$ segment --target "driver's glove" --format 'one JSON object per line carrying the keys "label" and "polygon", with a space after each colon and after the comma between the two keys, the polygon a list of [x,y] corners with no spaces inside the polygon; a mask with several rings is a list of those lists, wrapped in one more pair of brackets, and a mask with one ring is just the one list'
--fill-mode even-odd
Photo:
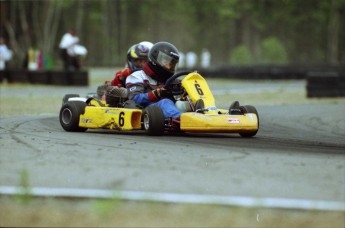
{"label": "driver's glove", "polygon": [[171,92],[167,90],[164,88],[158,88],[152,91],[152,92],[154,96],[157,100],[168,97],[171,95]]}

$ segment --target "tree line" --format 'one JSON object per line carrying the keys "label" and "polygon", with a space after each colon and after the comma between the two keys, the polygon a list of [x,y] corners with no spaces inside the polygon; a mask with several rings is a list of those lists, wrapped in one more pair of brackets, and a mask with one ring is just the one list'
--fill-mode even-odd
{"label": "tree line", "polygon": [[13,50],[15,59],[10,63],[14,66],[21,66],[29,48],[39,49],[48,56],[52,57],[56,66],[60,64],[58,45],[63,34],[71,28],[76,30],[82,45],[87,47],[89,53],[84,63],[89,66],[120,66],[124,64],[127,51],[130,46],[144,40],[153,42],[166,41],[173,43],[180,51],[185,53],[191,51],[199,54],[206,48],[211,54],[211,62],[213,66],[252,64],[330,64],[334,65],[345,64],[345,0],[190,0],[57,0],[32,0],[26,1],[7,0],[0,1],[1,11],[1,34],[7,41],[8,46]]}

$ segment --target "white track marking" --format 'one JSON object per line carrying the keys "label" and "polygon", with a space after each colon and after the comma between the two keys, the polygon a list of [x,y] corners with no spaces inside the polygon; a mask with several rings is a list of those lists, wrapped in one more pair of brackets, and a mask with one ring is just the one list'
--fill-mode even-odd
{"label": "white track marking", "polygon": [[[345,203],[337,201],[316,200],[277,198],[260,198],[241,196],[226,196],[189,194],[167,193],[148,192],[128,191],[115,191],[96,189],[57,188],[51,188],[36,187],[27,189],[32,196],[43,197],[65,197],[88,198],[94,198],[109,199],[113,198],[125,200],[152,201],[162,202],[179,203],[210,204],[247,207],[281,208],[288,209],[297,209],[335,211],[345,211]],[[0,186],[0,195],[11,195],[23,193],[24,189],[12,186]]]}

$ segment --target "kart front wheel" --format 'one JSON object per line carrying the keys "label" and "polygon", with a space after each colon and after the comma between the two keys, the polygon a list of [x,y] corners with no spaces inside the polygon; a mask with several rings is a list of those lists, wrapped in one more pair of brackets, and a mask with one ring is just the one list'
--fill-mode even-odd
{"label": "kart front wheel", "polygon": [[143,112],[143,124],[145,131],[148,135],[157,136],[163,135],[164,133],[164,117],[162,109],[158,106],[153,105],[146,107]]}
{"label": "kart front wheel", "polygon": [[257,111],[255,107],[250,105],[244,105],[246,106],[242,106],[241,105],[240,110],[241,108],[244,114],[249,113],[251,113],[256,114],[258,122],[258,126],[257,130],[250,132],[242,133],[238,133],[243,137],[252,137],[256,135],[259,129],[259,116]]}
{"label": "kart front wheel", "polygon": [[61,125],[64,130],[70,132],[83,132],[87,130],[87,128],[83,128],[79,127],[79,122],[81,113],[82,114],[84,114],[86,105],[86,103],[81,101],[67,101],[61,108],[60,110],[59,119]]}

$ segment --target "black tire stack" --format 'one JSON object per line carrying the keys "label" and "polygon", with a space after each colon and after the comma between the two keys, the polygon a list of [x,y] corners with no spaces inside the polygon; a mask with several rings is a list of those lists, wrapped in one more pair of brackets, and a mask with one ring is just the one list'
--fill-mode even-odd
{"label": "black tire stack", "polygon": [[0,71],[0,83],[6,81],[9,83],[23,83],[40,84],[53,85],[76,86],[88,86],[89,82],[88,77],[88,71],[69,71],[53,70],[49,70],[29,71],[25,69],[10,69],[8,70]]}
{"label": "black tire stack", "polygon": [[7,72],[4,79],[7,80],[8,83],[28,83],[29,81],[28,71],[27,70],[19,69],[10,69],[12,70],[7,70]]}
{"label": "black tire stack", "polygon": [[345,70],[342,72],[309,72],[307,76],[307,83],[306,87],[307,91],[307,97],[311,98],[316,97],[341,97],[345,96]]}

